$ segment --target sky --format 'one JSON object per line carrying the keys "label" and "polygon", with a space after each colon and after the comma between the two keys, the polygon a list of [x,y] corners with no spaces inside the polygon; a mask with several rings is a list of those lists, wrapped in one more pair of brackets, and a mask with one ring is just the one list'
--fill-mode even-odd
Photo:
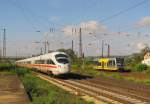
{"label": "sky", "polygon": [[104,50],[105,56],[107,52],[107,45],[110,44],[110,49],[111,55],[126,55],[138,52],[145,47],[150,45],[150,0],[0,0],[0,45],[2,49],[3,28],[6,28],[7,50],[7,56],[28,56],[40,53],[41,47],[43,50],[44,46],[43,43],[45,39],[49,42],[49,50],[56,50],[62,48],[71,48],[71,41],[74,40],[74,49],[78,54],[79,46],[79,28],[82,28],[83,50],[86,56],[96,56],[101,55],[101,44],[103,39],[105,44]]}

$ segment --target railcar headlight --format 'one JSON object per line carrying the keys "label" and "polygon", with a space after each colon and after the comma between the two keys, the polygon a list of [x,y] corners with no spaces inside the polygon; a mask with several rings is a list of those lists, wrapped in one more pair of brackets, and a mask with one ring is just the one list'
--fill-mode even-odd
{"label": "railcar headlight", "polygon": [[61,68],[61,65],[58,65],[58,68]]}

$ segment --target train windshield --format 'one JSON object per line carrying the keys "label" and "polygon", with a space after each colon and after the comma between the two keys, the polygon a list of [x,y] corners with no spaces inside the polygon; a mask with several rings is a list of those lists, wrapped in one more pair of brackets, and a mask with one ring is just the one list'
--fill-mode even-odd
{"label": "train windshield", "polygon": [[68,56],[64,54],[58,54],[54,56],[57,58],[61,57],[68,58]]}
{"label": "train windshield", "polygon": [[64,63],[63,64],[69,63],[69,60],[65,58],[57,58],[59,59],[55,59],[60,63]]}
{"label": "train windshield", "polygon": [[60,63],[67,64],[65,63],[69,63],[69,60],[67,55],[65,54],[59,54],[55,55],[56,60]]}
{"label": "train windshield", "polygon": [[124,58],[116,58],[117,66],[124,66]]}

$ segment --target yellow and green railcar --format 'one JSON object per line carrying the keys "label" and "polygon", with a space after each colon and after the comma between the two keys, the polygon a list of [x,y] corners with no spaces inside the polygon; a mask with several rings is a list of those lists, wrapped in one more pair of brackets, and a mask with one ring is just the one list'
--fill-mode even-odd
{"label": "yellow and green railcar", "polygon": [[96,69],[105,70],[109,70],[113,71],[122,70],[124,69],[124,58],[102,58],[98,59],[96,62],[95,60],[95,64],[94,68]]}

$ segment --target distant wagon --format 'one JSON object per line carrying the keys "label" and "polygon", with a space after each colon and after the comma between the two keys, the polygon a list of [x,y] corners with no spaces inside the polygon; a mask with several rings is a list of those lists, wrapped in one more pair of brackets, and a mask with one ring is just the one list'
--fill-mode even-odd
{"label": "distant wagon", "polygon": [[16,63],[19,67],[20,66],[31,68],[34,68],[42,72],[49,74],[59,75],[62,74],[66,74],[70,72],[70,61],[69,57],[66,53],[62,52],[54,52],[50,53],[42,55],[35,57],[29,58],[22,60],[16,61]]}
{"label": "distant wagon", "polygon": [[109,70],[113,71],[122,70],[124,69],[124,58],[114,57],[116,58],[100,58],[96,60],[94,60],[95,66],[94,67],[95,69],[104,70]]}

